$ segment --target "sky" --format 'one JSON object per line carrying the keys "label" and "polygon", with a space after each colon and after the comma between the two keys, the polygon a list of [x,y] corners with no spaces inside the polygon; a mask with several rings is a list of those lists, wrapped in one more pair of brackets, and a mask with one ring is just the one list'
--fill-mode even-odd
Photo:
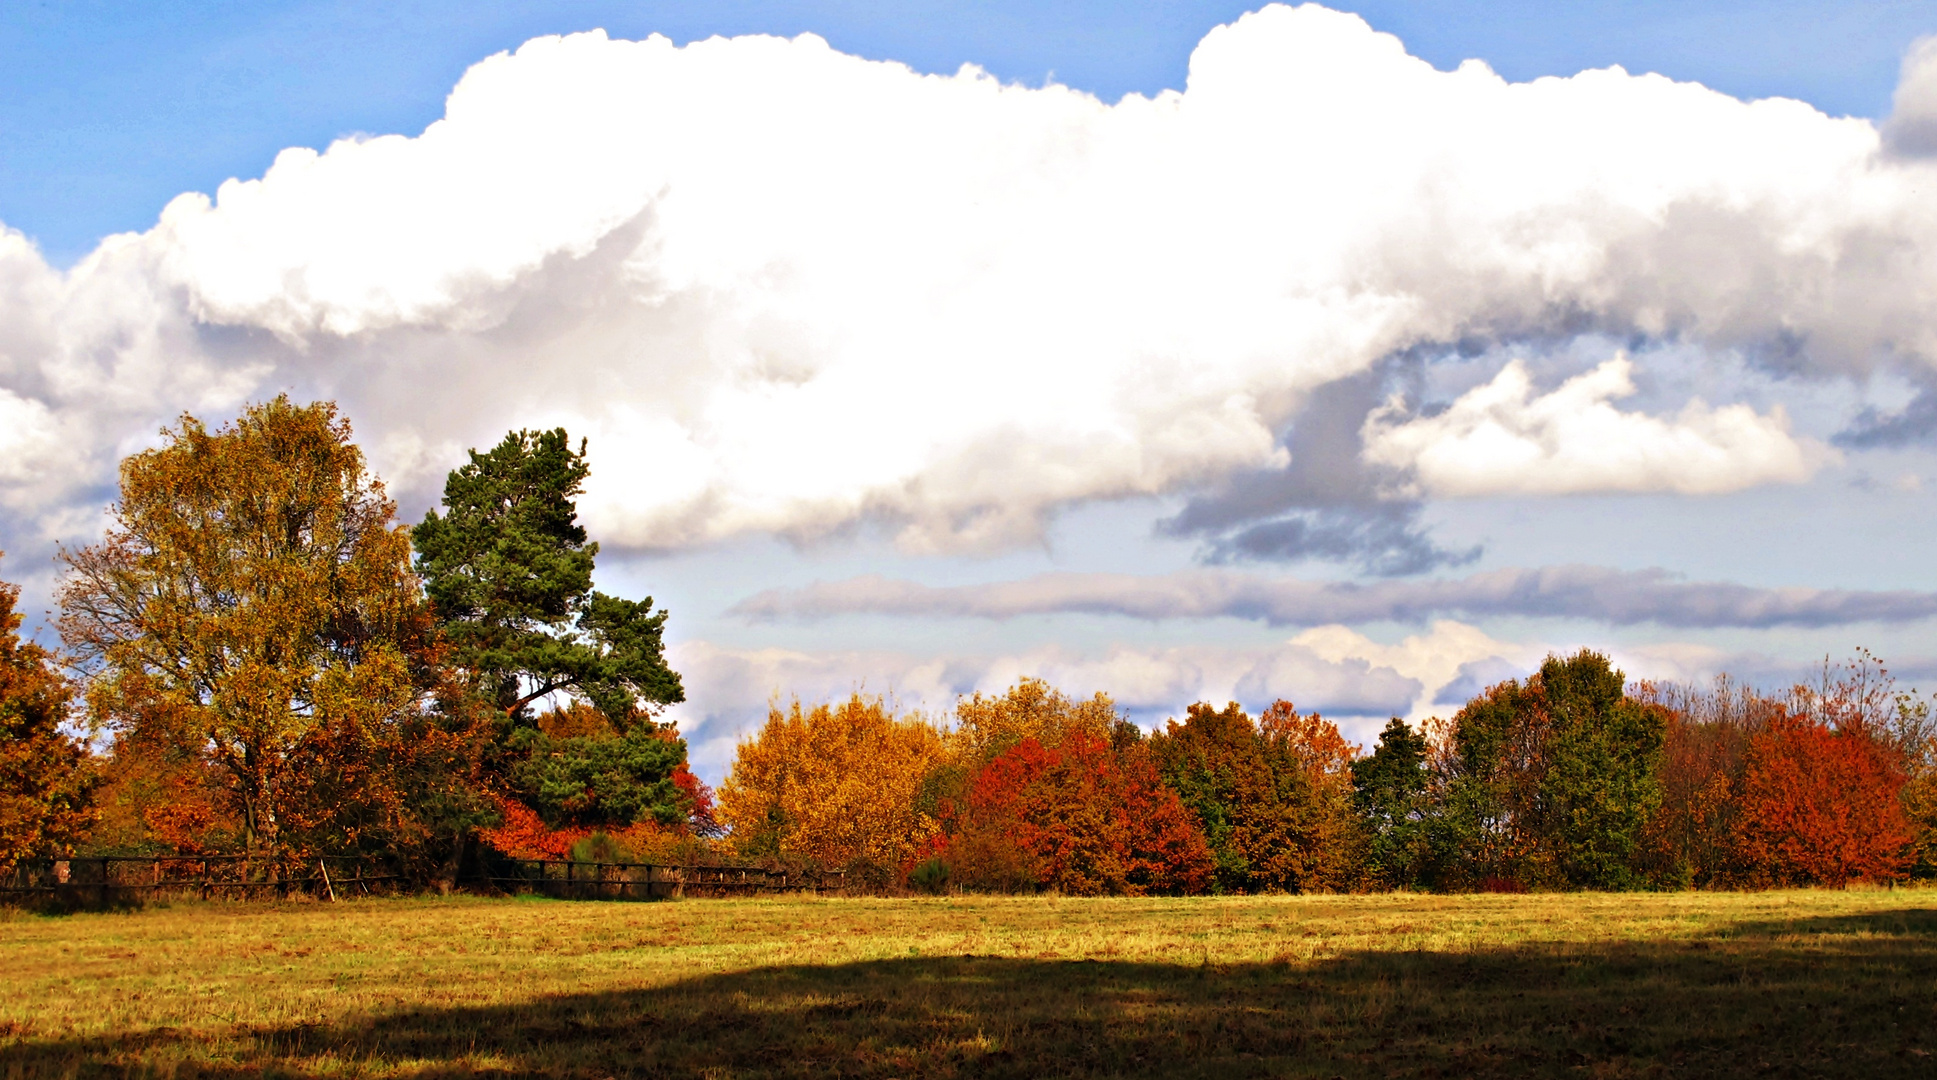
{"label": "sky", "polygon": [[562,425],[589,440],[593,477],[583,504],[606,590],[658,598],[689,700],[673,709],[701,774],[716,780],[771,700],[868,691],[929,712],[1033,674],[1154,725],[1192,701],[1293,699],[1365,741],[1388,716],[1444,715],[1481,687],[1583,645],[1608,651],[1633,678],[1704,680],[1723,670],[1774,687],[1863,645],[1911,681],[1937,678],[1937,393],[1937,46],[1937,3],[1374,3],[1342,8],[1210,4],[24,3],[0,10],[0,569],[48,607],[57,548],[99,535],[117,463],[185,411],[217,422],[274,393],[337,399],[410,521],[434,504],[445,471],[510,428]]}

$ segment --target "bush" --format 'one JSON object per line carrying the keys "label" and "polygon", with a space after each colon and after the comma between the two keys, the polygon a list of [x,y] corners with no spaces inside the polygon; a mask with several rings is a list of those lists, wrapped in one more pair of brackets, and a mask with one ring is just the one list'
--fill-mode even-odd
{"label": "bush", "polygon": [[947,892],[951,882],[951,868],[945,860],[937,857],[925,860],[915,867],[908,877],[909,886],[919,892],[930,895],[939,895]]}

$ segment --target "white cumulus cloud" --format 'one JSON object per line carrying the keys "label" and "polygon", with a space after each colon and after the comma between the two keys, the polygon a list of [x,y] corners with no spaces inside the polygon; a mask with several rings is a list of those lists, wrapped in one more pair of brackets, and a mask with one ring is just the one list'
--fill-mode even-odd
{"label": "white cumulus cloud", "polygon": [[[79,507],[98,508],[118,457],[185,408],[216,418],[279,391],[339,398],[393,486],[422,496],[471,447],[514,427],[561,424],[590,437],[594,468],[586,514],[605,543],[669,549],[756,531],[811,538],[878,521],[912,550],[990,548],[1034,539],[1057,508],[1085,500],[1174,491],[1285,460],[1279,430],[1310,391],[1410,347],[1471,340],[1505,342],[1578,333],[1672,335],[1700,350],[1776,349],[1809,376],[1929,365],[1937,355],[1937,166],[1886,148],[1876,125],[1781,100],[1746,102],[1691,84],[1611,69],[1512,84],[1476,61],[1440,72],[1350,14],[1274,6],[1211,32],[1193,53],[1186,90],[1107,103],[1063,87],[1008,86],[974,69],[943,77],[841,54],[816,37],[617,42],[599,33],[537,39],[472,67],[428,130],[284,151],[265,174],[173,200],[149,232],[113,237],[70,271],[54,271],[16,233],[0,232],[0,384],[27,431],[60,431],[61,465],[2,475],[6,542],[61,533]],[[1701,415],[1703,445],[1764,430],[1724,406]]]}
{"label": "white cumulus cloud", "polygon": [[1392,402],[1368,416],[1363,431],[1366,461],[1406,472],[1415,488],[1436,496],[1561,495],[1593,492],[1675,492],[1685,494],[1718,494],[1763,484],[1805,481],[1835,454],[1827,446],[1791,435],[1786,415],[1779,405],[1765,416],[1742,404],[1713,408],[1696,398],[1670,419],[1619,410],[1611,402],[1635,393],[1631,362],[1621,354],[1537,397],[1525,365],[1515,359],[1492,380],[1463,394],[1445,410],[1429,416],[1410,416],[1401,402]]}

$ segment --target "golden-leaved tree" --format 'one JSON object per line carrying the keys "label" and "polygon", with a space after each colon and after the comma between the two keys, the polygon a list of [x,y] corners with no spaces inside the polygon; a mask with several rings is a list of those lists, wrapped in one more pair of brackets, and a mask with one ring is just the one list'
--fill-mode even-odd
{"label": "golden-leaved tree", "polygon": [[281,396],[217,431],[186,415],[159,447],[124,459],[111,525],[100,544],[62,554],[69,570],[61,592],[63,638],[85,664],[89,707],[123,739],[158,745],[216,766],[243,831],[245,851],[275,854],[287,847],[354,844],[362,832],[395,830],[409,786],[440,783],[439,770],[416,760],[436,747],[436,732],[410,728],[439,676],[435,625],[411,567],[409,538],[332,403],[298,406]]}
{"label": "golden-leaved tree", "polygon": [[916,806],[924,780],[945,755],[942,733],[916,713],[898,718],[882,699],[855,694],[843,703],[805,707],[797,700],[785,709],[775,706],[755,738],[740,743],[731,771],[718,792],[719,814],[745,855],[805,860],[821,866],[848,868],[883,877],[895,873],[936,830],[934,817]]}
{"label": "golden-leaved tree", "polygon": [[43,648],[18,636],[22,619],[15,610],[19,588],[0,581],[0,873],[23,857],[64,852],[89,824],[92,812],[89,797],[97,779],[83,746],[61,729],[69,714],[71,689]]}
{"label": "golden-leaved tree", "polygon": [[974,767],[1028,738],[1047,748],[1058,746],[1071,734],[1081,733],[1106,742],[1116,733],[1119,719],[1111,698],[1101,693],[1077,702],[1039,678],[1024,677],[1000,696],[978,693],[958,701],[951,739],[959,755]]}

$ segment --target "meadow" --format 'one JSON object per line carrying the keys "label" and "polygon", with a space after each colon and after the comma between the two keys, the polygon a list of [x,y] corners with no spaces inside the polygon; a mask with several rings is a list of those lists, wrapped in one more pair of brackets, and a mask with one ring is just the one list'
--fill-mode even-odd
{"label": "meadow", "polygon": [[1303,896],[1079,899],[1046,897],[800,898],[614,903],[450,897],[250,905],[193,903],[61,916],[0,912],[0,1076],[803,1076],[1937,1076],[1937,893],[1923,888],[1747,893]]}

